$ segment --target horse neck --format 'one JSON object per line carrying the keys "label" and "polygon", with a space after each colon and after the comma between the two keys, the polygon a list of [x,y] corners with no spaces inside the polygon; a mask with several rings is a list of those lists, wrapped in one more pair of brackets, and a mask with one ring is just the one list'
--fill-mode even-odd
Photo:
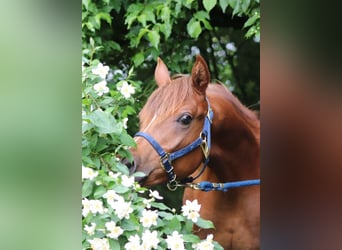
{"label": "horse neck", "polygon": [[[216,174],[218,179],[223,182],[228,181],[234,181],[250,179],[255,179],[260,177],[260,165],[259,160],[260,156],[259,149],[259,122],[252,112],[248,110],[239,103],[242,107],[230,104],[228,109],[227,106],[227,101],[216,97],[213,101],[215,105],[213,105],[214,117],[212,128],[212,145],[210,157],[210,166]],[[251,112],[247,114],[243,112]]]}

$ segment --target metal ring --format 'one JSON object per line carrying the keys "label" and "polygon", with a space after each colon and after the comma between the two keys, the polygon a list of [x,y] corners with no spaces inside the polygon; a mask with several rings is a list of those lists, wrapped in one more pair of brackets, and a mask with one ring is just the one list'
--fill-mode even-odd
{"label": "metal ring", "polygon": [[167,183],[167,187],[170,191],[174,191],[178,188],[178,184],[177,181],[171,181],[173,182],[169,182]]}

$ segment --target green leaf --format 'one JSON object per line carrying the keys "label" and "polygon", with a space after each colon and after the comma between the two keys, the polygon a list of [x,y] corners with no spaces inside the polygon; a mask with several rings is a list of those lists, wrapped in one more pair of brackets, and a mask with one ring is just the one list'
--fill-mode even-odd
{"label": "green leaf", "polygon": [[[181,2],[186,8],[191,9],[191,5],[194,0],[181,0],[183,1],[178,1]],[[176,2],[178,2],[177,0]]]}
{"label": "green leaf", "polygon": [[99,138],[102,140],[99,140],[96,146],[95,150],[96,152],[100,152],[105,149],[108,148],[109,144],[108,146],[108,141],[103,139],[104,138]]}
{"label": "green leaf", "polygon": [[129,175],[129,171],[126,165],[122,164],[123,163],[118,162],[115,166],[117,170],[125,175]]}
{"label": "green leaf", "polygon": [[141,172],[136,172],[132,175],[135,177],[144,177],[147,175],[145,173]]}
{"label": "green leaf", "polygon": [[159,214],[159,216],[166,220],[170,220],[173,219],[174,215],[170,213],[161,211],[157,214]]}
{"label": "green leaf", "polygon": [[187,25],[187,30],[189,35],[193,38],[198,38],[198,37],[202,31],[200,24],[200,22],[199,21],[195,21],[195,20],[196,19],[192,18]]}
{"label": "green leaf", "polygon": [[155,16],[153,12],[153,9],[149,8],[145,8],[143,12],[143,13],[146,17],[147,22],[148,21],[151,21],[153,23],[157,22],[155,20]]}
{"label": "green leaf", "polygon": [[116,0],[114,1],[110,1],[110,3],[116,11],[118,14],[121,8],[122,0]]}
{"label": "green leaf", "polygon": [[129,220],[124,220],[121,225],[122,226],[120,227],[126,231],[138,231],[140,225],[138,221],[134,216],[130,216]]}
{"label": "green leaf", "polygon": [[82,5],[84,5],[87,10],[89,5],[90,1],[91,0],[82,0]]}
{"label": "green leaf", "polygon": [[137,144],[135,142],[131,136],[125,133],[123,133],[120,135],[120,139],[123,145],[132,147],[136,145]]}
{"label": "green leaf", "polygon": [[126,106],[124,110],[122,112],[122,117],[127,117],[127,115],[134,114],[136,113],[135,109],[131,106]]}
{"label": "green leaf", "polygon": [[105,48],[107,49],[119,51],[121,50],[121,48],[120,44],[116,43],[118,42],[110,41],[106,41],[103,43]]}
{"label": "green leaf", "polygon": [[171,231],[180,231],[181,229],[181,224],[177,219],[175,216],[173,219],[169,220],[169,222],[167,224],[168,229]]}
{"label": "green leaf", "polygon": [[214,249],[217,250],[224,250],[224,249],[218,242],[214,241],[213,240]]}
{"label": "green leaf", "polygon": [[144,26],[146,26],[146,24],[147,16],[144,14],[142,14],[138,16],[137,20]]}
{"label": "green leaf", "polygon": [[115,186],[114,185],[113,190],[119,194],[121,194],[125,193],[129,191],[129,188],[125,186],[117,185],[119,186]]}
{"label": "green leaf", "polygon": [[110,249],[113,250],[117,250],[121,249],[120,246],[120,244],[118,240],[109,239]]}
{"label": "green leaf", "polygon": [[199,11],[194,14],[194,17],[198,19],[198,20],[209,19],[210,19],[210,17],[208,13],[202,10],[203,11]]}
{"label": "green leaf", "polygon": [[100,22],[101,18],[102,19],[106,21],[110,26],[111,22],[111,17],[109,13],[101,12],[97,14],[96,14],[95,18],[99,24]]}
{"label": "green leaf", "polygon": [[234,7],[232,15],[235,16],[237,14],[241,13],[241,8],[240,1],[238,0],[236,0],[235,7]]}
{"label": "green leaf", "polygon": [[117,122],[116,121],[112,115],[105,112],[98,110],[93,111],[88,117],[91,123],[95,125],[96,126],[96,130],[100,133],[105,133],[103,134],[110,133],[119,134],[121,133],[121,129],[117,126]]}
{"label": "green leaf", "polygon": [[250,0],[244,0],[241,2],[241,6],[244,13],[247,13],[248,8],[250,4]]}
{"label": "green leaf", "polygon": [[206,229],[215,228],[213,223],[211,221],[200,218],[198,218],[198,220],[195,224],[200,227]]}
{"label": "green leaf", "polygon": [[88,143],[89,141],[89,146],[90,148],[94,148],[96,146],[98,139],[98,135],[96,134],[94,134],[89,138]]}
{"label": "green leaf", "polygon": [[207,20],[203,19],[202,21],[204,25],[204,27],[208,30],[212,30],[212,26],[210,24]]}
{"label": "green leaf", "polygon": [[219,3],[222,9],[223,13],[225,13],[225,11],[229,3],[229,0],[219,0]]}
{"label": "green leaf", "polygon": [[82,198],[84,198],[88,196],[92,193],[93,187],[93,182],[90,180],[85,180],[82,186]]}
{"label": "green leaf", "polygon": [[171,14],[170,8],[166,5],[165,4],[161,11],[161,17],[162,21],[166,22],[169,21]]}
{"label": "green leaf", "polygon": [[164,34],[165,38],[166,39],[170,37],[172,29],[172,25],[168,22],[167,23],[161,24],[160,27],[160,31]]}
{"label": "green leaf", "polygon": [[246,34],[245,35],[246,38],[250,38],[251,36],[255,35],[257,36],[259,32],[257,30],[255,26],[251,26],[248,30]]}
{"label": "green leaf", "polygon": [[183,238],[184,242],[196,243],[200,242],[200,238],[196,235],[190,234],[183,234]]}
{"label": "green leaf", "polygon": [[94,193],[94,198],[97,199],[103,196],[106,192],[106,191],[105,187],[101,186],[97,187]]}
{"label": "green leaf", "polygon": [[234,9],[238,1],[239,0],[228,0],[229,4],[230,5],[232,9]]}
{"label": "green leaf", "polygon": [[138,52],[140,53],[135,54],[132,59],[134,63],[135,66],[137,66],[141,65],[144,61],[145,57],[144,59],[144,53],[142,52]]}
{"label": "green leaf", "polygon": [[258,16],[256,15],[254,15],[248,19],[244,25],[243,28],[245,28],[254,24],[258,18]]}
{"label": "green leaf", "polygon": [[152,201],[151,206],[157,208],[161,210],[169,210],[171,209],[162,203],[154,202],[153,203]]}
{"label": "green leaf", "polygon": [[217,2],[217,0],[203,0],[203,4],[205,8],[207,11],[208,12],[212,11],[210,10],[213,9]]}
{"label": "green leaf", "polygon": [[152,46],[156,48],[157,50],[158,48],[158,47],[160,40],[160,36],[158,32],[153,30],[151,31],[149,31],[147,35],[149,41],[151,42]]}

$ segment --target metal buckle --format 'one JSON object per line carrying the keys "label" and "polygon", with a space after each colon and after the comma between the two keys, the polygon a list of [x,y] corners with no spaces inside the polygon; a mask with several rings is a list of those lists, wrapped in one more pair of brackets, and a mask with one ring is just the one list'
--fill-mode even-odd
{"label": "metal buckle", "polygon": [[219,189],[223,190],[224,188],[224,184],[222,183],[212,183],[213,187],[215,190]]}
{"label": "metal buckle", "polygon": [[178,188],[178,184],[177,181],[173,180],[173,181],[167,183],[167,187],[170,191],[174,191]]}
{"label": "metal buckle", "polygon": [[195,190],[200,190],[198,183],[187,183],[186,186],[191,188]]}
{"label": "metal buckle", "polygon": [[207,115],[206,115],[210,123],[212,124],[212,120],[210,116],[210,115],[212,111],[212,110],[210,107],[207,112]]}
{"label": "metal buckle", "polygon": [[[160,157],[160,164],[163,169],[167,172],[169,173],[169,172],[173,170],[173,168],[169,159],[169,153],[167,153],[162,157]],[[165,161],[167,160],[169,162],[172,168],[168,171],[166,169],[164,165],[164,161]]]}
{"label": "metal buckle", "polygon": [[207,159],[209,155],[209,150],[207,142],[206,137],[203,138],[203,134],[201,134],[202,142],[200,145],[201,148],[205,157],[205,159]]}

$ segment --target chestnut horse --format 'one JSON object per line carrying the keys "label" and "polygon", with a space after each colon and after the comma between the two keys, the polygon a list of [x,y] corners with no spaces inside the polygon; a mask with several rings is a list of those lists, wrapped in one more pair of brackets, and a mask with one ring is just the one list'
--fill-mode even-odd
{"label": "chestnut horse", "polygon": [[[210,83],[210,76],[207,64],[203,58],[198,55],[192,69],[191,76],[181,75],[171,78],[167,68],[159,57],[155,72],[155,80],[158,85],[139,114],[140,122],[140,132],[136,134],[135,139],[137,147],[131,149],[134,161],[130,166],[131,172],[138,171],[147,175],[139,181],[144,185],[149,186],[167,182],[171,191],[183,183],[194,181],[229,182],[260,178],[259,156],[259,135],[260,128],[257,116],[243,105],[223,85]],[[185,188],[183,201],[197,199],[201,206],[200,214],[202,218],[210,220],[214,223],[216,229],[204,230],[194,229],[201,238],[205,238],[208,233],[214,233],[214,240],[218,241],[225,249],[259,249],[260,197],[260,185],[235,188],[226,192],[216,191],[206,192],[189,188]]]}

